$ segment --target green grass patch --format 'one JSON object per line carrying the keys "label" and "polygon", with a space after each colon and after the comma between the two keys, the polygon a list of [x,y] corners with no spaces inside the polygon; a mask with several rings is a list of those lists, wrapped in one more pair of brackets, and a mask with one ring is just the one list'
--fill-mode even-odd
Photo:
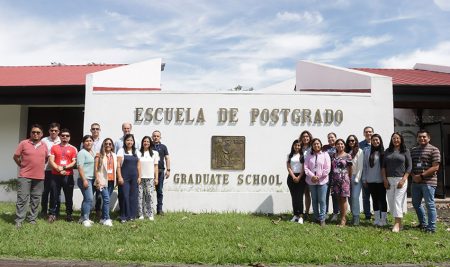
{"label": "green grass patch", "polygon": [[18,230],[14,227],[15,208],[13,203],[0,203],[0,258],[56,259],[148,264],[205,264],[212,265],[235,264],[244,265],[260,263],[270,265],[325,264],[340,264],[435,263],[450,262],[450,236],[446,225],[440,223],[436,234],[428,234],[411,227],[416,224],[415,214],[410,213],[405,217],[405,229],[399,233],[392,233],[389,227],[375,228],[370,223],[362,221],[361,226],[355,227],[349,226],[342,228],[329,223],[325,228],[307,221],[304,225],[289,222],[290,214],[275,215],[224,213],[208,213],[196,214],[184,212],[168,213],[164,216],[157,216],[155,221],[137,221],[121,224],[116,220],[112,229],[96,223],[92,228],[85,228],[76,222],[70,223],[60,220],[50,225],[43,219],[38,220],[38,225],[25,224]]}

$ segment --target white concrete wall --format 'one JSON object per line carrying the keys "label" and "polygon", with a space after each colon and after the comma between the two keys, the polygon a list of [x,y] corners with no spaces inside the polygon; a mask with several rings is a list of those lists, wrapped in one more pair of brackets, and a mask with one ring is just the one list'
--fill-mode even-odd
{"label": "white concrete wall", "polygon": [[15,151],[19,142],[23,139],[23,133],[21,133],[22,125],[21,120],[22,110],[21,106],[17,105],[0,105],[0,123],[1,127],[0,134],[0,140],[7,140],[2,143],[0,158],[0,162],[2,162],[0,181],[8,180],[12,178],[16,178],[18,173],[17,165],[14,162],[12,158]]}
{"label": "white concrete wall", "polygon": [[[305,129],[326,142],[326,134],[331,131],[336,132],[339,138],[345,138],[350,134],[361,136],[363,127],[370,124],[383,136],[389,136],[393,131],[392,83],[390,79],[382,76],[367,75],[372,93],[297,93],[219,92],[215,93],[157,92],[93,92],[91,88],[104,86],[133,88],[133,82],[125,76],[127,72],[139,72],[145,64],[128,66],[126,72],[121,71],[119,80],[117,72],[103,71],[99,79],[96,74],[88,75],[85,109],[85,130],[93,122],[99,122],[102,127],[102,137],[111,137],[115,140],[121,136],[121,122],[135,122],[135,108],[179,108],[190,109],[192,118],[196,119],[201,108],[205,117],[205,123],[186,123],[187,114],[183,113],[184,120],[178,123],[165,121],[134,123],[133,131],[139,144],[143,135],[150,135],[155,128],[162,132],[162,142],[168,146],[172,163],[172,174],[165,184],[166,197],[164,207],[169,210],[209,211],[282,212],[291,210],[290,198],[286,184],[287,171],[285,161],[293,140]],[[216,135],[233,136],[245,136],[245,170],[241,171],[212,170],[210,165],[211,159],[211,137]],[[342,123],[322,124],[292,122],[291,115],[294,109],[311,109],[313,119],[317,109],[322,116],[326,109],[341,110],[344,115]],[[227,185],[184,184],[176,183],[173,176],[183,174],[225,174],[229,176]],[[259,110],[290,109],[288,122],[264,123],[259,118],[251,124],[251,110],[255,108]],[[275,175],[282,184],[249,185],[238,183],[238,175]],[[236,123],[218,123],[218,112],[220,108],[238,108]],[[139,83],[139,87],[154,88],[160,72],[148,73],[154,77]],[[317,79],[327,80],[327,76],[322,75],[318,69]],[[147,64],[160,64],[156,61]],[[332,84],[334,77],[327,82]],[[118,81],[117,85],[110,80]],[[130,81],[129,85],[123,82]]]}

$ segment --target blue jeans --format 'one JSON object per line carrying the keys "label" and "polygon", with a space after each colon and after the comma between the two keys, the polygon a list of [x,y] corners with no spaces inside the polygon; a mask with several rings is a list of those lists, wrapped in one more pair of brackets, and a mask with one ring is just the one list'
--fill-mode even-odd
{"label": "blue jeans", "polygon": [[360,206],[360,198],[362,186],[362,182],[361,180],[357,183],[353,182],[355,181],[355,176],[352,176],[351,187],[351,189],[350,206],[353,217],[359,217],[361,211]]}
{"label": "blue jeans", "polygon": [[[436,224],[437,214],[434,197],[436,187],[425,184],[412,183],[411,189],[412,191],[412,202],[414,207],[420,224],[428,230],[434,232],[436,229]],[[422,204],[422,199],[423,197],[427,210],[428,224],[426,223],[425,216],[425,212],[424,208]]]}
{"label": "blue jeans", "polygon": [[94,188],[93,183],[94,185],[94,179],[88,179],[88,187],[84,189],[82,179],[78,178],[77,183],[77,184],[80,189],[83,196],[83,199],[81,207],[81,217],[83,221],[85,220],[89,220],[89,215],[92,207],[94,194]]}
{"label": "blue jeans", "polygon": [[109,210],[110,212],[110,194],[108,188],[103,188],[99,190],[102,200],[102,215],[101,219],[106,220],[110,219]]}
{"label": "blue jeans", "polygon": [[316,220],[320,221],[324,221],[325,219],[326,203],[327,184],[323,184],[325,185],[308,185],[311,194],[311,198],[314,216]]}
{"label": "blue jeans", "polygon": [[157,211],[158,213],[162,211],[163,201],[163,190],[165,175],[165,169],[159,169],[158,174],[158,184],[156,188],[157,196]]}

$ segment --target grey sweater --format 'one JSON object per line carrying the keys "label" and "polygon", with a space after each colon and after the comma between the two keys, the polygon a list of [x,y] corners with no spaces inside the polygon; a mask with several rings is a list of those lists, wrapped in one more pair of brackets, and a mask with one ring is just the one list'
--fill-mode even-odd
{"label": "grey sweater", "polygon": [[375,152],[374,159],[374,166],[370,168],[369,159],[371,149],[369,148],[364,150],[364,165],[363,169],[362,180],[363,182],[372,183],[383,183],[383,178],[381,174],[381,170],[379,154],[378,152]]}
{"label": "grey sweater", "polygon": [[406,173],[411,173],[412,167],[412,161],[411,156],[409,150],[404,153],[400,153],[400,151],[396,151],[390,152],[386,149],[383,162],[383,168],[385,168],[386,173],[386,177],[402,177]]}

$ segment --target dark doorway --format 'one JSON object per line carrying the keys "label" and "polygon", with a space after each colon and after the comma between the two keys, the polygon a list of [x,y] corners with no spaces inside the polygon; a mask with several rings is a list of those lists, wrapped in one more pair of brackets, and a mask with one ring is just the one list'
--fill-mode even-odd
{"label": "dark doorway", "polygon": [[61,128],[66,128],[70,130],[71,134],[71,138],[70,143],[78,149],[79,149],[83,133],[84,111],[84,107],[29,107],[28,112],[28,118],[27,129],[30,129],[31,125],[36,123],[41,124],[44,128],[44,136],[48,136],[48,128],[49,124],[53,122],[57,122],[61,124]]}

